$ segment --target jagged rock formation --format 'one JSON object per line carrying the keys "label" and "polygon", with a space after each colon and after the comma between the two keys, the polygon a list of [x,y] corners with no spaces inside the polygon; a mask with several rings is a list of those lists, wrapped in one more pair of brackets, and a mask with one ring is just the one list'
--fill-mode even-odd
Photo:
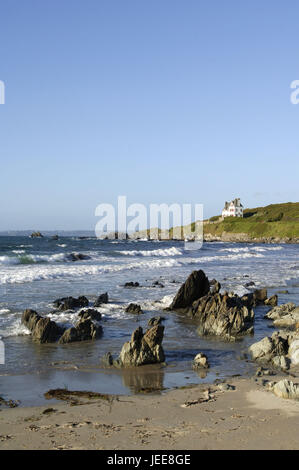
{"label": "jagged rock formation", "polygon": [[60,327],[53,321],[45,317],[41,317],[38,313],[33,310],[28,309],[24,311],[21,321],[31,332],[32,336],[34,340],[40,343],[49,343],[56,342],[61,335],[63,333],[64,329]]}
{"label": "jagged rock formation", "polygon": [[89,318],[81,318],[74,327],[69,328],[64,332],[59,341],[60,344],[64,344],[73,342],[94,340],[100,337],[103,331],[101,326],[97,324],[97,322],[91,320],[90,316]]}
{"label": "jagged rock formation", "polygon": [[186,281],[180,288],[173,301],[169,307],[169,310],[173,310],[182,309],[190,307],[193,302],[207,294],[210,290],[210,284],[208,279],[203,271],[199,270],[200,271],[193,271]]}
{"label": "jagged rock formation", "polygon": [[106,354],[102,361],[103,364],[108,366],[123,367],[135,367],[149,364],[162,363],[165,359],[164,351],[162,345],[164,333],[164,326],[157,325],[147,330],[144,334],[141,327],[138,327],[133,333],[130,341],[126,342],[123,346],[118,359],[114,360],[110,353]]}
{"label": "jagged rock formation", "polygon": [[212,289],[210,292],[210,282],[202,270],[193,272],[179,290],[168,310],[176,310],[183,311],[193,317],[198,322],[198,334],[205,336],[219,336],[227,340],[231,340],[238,336],[253,333],[254,313],[252,309],[252,305],[267,298],[267,291],[258,291],[243,298],[238,297],[237,295],[225,293],[220,294],[221,284],[215,280],[211,281]]}
{"label": "jagged rock formation", "polygon": [[249,352],[253,360],[264,363],[271,363],[275,367],[285,370],[289,368],[290,362],[289,358],[287,357],[289,350],[289,338],[280,334],[279,332],[274,332],[272,336],[263,338],[262,340],[256,343],[252,344],[249,348]]}

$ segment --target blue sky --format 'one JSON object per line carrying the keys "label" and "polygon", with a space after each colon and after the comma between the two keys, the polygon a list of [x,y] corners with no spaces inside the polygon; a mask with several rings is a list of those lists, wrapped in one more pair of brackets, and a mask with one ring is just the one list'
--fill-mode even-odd
{"label": "blue sky", "polygon": [[116,203],[117,195],[126,195],[129,203],[203,203],[205,218],[219,213],[225,200],[240,196],[246,208],[278,202],[299,201],[298,171],[299,167],[299,107],[290,103],[290,83],[299,78],[298,0],[227,1],[175,0],[0,0],[0,79],[6,84],[6,104],[0,106],[0,151],[1,175],[0,230],[34,229],[93,229],[97,220],[93,213],[99,203]]}

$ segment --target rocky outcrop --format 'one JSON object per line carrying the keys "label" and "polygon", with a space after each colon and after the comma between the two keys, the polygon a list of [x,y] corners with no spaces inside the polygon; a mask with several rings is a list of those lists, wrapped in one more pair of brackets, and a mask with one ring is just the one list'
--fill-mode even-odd
{"label": "rocky outcrop", "polygon": [[219,336],[225,339],[230,340],[238,336],[254,333],[253,332],[254,313],[252,309],[247,307],[237,295],[230,296],[226,293],[222,294],[218,293],[211,293],[201,298],[193,303],[191,312],[194,319],[196,319],[199,325],[198,328],[198,333],[203,336]]}
{"label": "rocky outcrop", "polygon": [[27,327],[30,331],[34,340],[40,343],[49,343],[56,342],[61,335],[63,333],[64,329],[60,327],[53,321],[46,317],[41,317],[38,313],[33,310],[28,309],[24,311],[21,321],[23,325]]}
{"label": "rocky outcrop", "polygon": [[283,328],[294,329],[298,327],[299,321],[299,308],[294,303],[290,302],[291,303],[284,304],[276,307],[269,311],[265,316],[265,318],[272,320],[275,326],[279,328]]}
{"label": "rocky outcrop", "polygon": [[262,340],[256,343],[252,344],[249,348],[249,352],[253,360],[258,362],[265,363],[269,363],[276,367],[284,370],[288,369],[290,364],[290,360],[287,356],[289,351],[289,339],[278,332],[274,332],[272,336],[263,338]]}
{"label": "rocky outcrop", "polygon": [[180,288],[173,301],[168,309],[171,310],[185,309],[190,307],[195,300],[199,299],[207,294],[210,290],[210,284],[208,279],[203,271],[199,270],[200,271],[193,271],[185,282]]}
{"label": "rocky outcrop", "polygon": [[62,298],[58,299],[53,302],[54,306],[60,311],[73,310],[80,308],[86,307],[90,304],[89,303],[88,299],[84,296],[80,296],[79,298],[67,297]]}
{"label": "rocky outcrop", "polygon": [[[267,298],[267,290],[256,291],[241,298],[236,295],[226,293],[220,294],[221,285],[218,281],[214,280],[210,282],[202,270],[193,272],[179,290],[173,301],[167,310],[177,310],[186,313],[197,321],[199,334],[205,336],[219,336],[227,340],[231,340],[238,336],[253,333],[254,313],[252,309],[252,305]],[[212,289],[210,292],[210,285]]]}
{"label": "rocky outcrop", "polygon": [[49,343],[58,342],[62,344],[69,343],[76,341],[84,341],[96,339],[102,335],[102,328],[98,323],[101,318],[101,314],[95,310],[89,309],[88,310],[82,311],[78,314],[79,319],[75,326],[70,328],[66,329],[58,325],[47,317],[43,317],[33,310],[25,310],[22,316],[22,322],[30,331],[34,340],[40,343]]}
{"label": "rocky outcrop", "polygon": [[202,353],[198,353],[195,357],[192,364],[192,368],[195,370],[201,369],[205,369],[209,368],[209,365],[208,360],[206,355]]}
{"label": "rocky outcrop", "polygon": [[145,334],[140,326],[133,333],[130,341],[126,342],[123,346],[118,359],[114,360],[111,354],[107,353],[103,359],[102,363],[109,366],[122,367],[136,367],[149,364],[162,363],[165,359],[164,351],[162,345],[164,333],[164,326],[158,325],[148,329]]}
{"label": "rocky outcrop", "polygon": [[138,314],[143,314],[143,310],[141,309],[140,305],[132,303],[131,303],[126,307],[125,312],[140,315]]}
{"label": "rocky outcrop", "polygon": [[87,318],[81,317],[75,326],[68,329],[64,332],[59,341],[60,344],[73,343],[71,342],[86,341],[93,340],[99,338],[102,334],[102,327],[95,321],[94,321],[89,317]]}
{"label": "rocky outcrop", "polygon": [[99,307],[103,304],[107,304],[109,300],[108,295],[108,293],[107,292],[100,295],[99,295],[94,303],[94,307]]}

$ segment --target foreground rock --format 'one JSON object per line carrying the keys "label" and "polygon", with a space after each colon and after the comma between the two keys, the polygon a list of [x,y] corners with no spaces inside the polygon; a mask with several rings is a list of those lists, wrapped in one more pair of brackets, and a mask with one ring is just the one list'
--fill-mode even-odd
{"label": "foreground rock", "polygon": [[67,297],[58,299],[53,302],[54,306],[60,311],[73,310],[80,308],[86,307],[90,304],[89,303],[88,299],[84,296],[80,296],[79,298]]}
{"label": "foreground rock", "polygon": [[283,370],[287,370],[292,362],[292,354],[299,359],[299,340],[296,345],[294,337],[282,334],[281,332],[274,332],[272,336],[263,338],[262,340],[254,344],[249,347],[249,352],[253,360],[262,363],[270,363],[275,367]]}
{"label": "foreground rock", "polygon": [[198,353],[195,357],[192,364],[192,368],[196,370],[201,369],[206,369],[210,367],[208,361],[208,360],[206,355],[202,353]]}
{"label": "foreground rock", "polygon": [[164,351],[162,345],[164,333],[164,326],[157,325],[147,330],[144,334],[142,328],[138,327],[133,333],[130,341],[126,342],[123,346],[118,359],[114,360],[110,353],[107,354],[103,360],[105,365],[119,367],[136,367],[149,364],[163,363],[165,359]]}
{"label": "foreground rock", "polygon": [[41,317],[38,313],[33,310],[28,309],[23,312],[21,321],[23,325],[27,327],[30,331],[34,340],[40,343],[49,343],[56,342],[63,333],[64,329],[60,327],[53,321],[45,317]]}
{"label": "foreground rock", "polygon": [[295,384],[291,381],[284,379],[274,384],[272,383],[269,384],[269,389],[277,396],[281,398],[288,399],[299,399],[299,385]]}
{"label": "foreground rock", "polygon": [[268,312],[265,316],[265,318],[272,320],[275,326],[279,328],[286,328],[293,329],[298,327],[299,321],[299,308],[294,303],[290,302],[285,304],[284,304],[274,308]]}

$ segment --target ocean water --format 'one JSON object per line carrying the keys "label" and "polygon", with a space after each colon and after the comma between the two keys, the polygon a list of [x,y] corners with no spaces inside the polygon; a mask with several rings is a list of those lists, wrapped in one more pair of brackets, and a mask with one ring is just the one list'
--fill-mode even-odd
{"label": "ocean water", "polygon": [[[171,388],[223,378],[238,374],[251,375],[255,367],[250,361],[244,360],[243,354],[251,343],[272,333],[272,324],[263,318],[269,308],[259,307],[255,309],[255,335],[233,343],[201,338],[196,331],[196,324],[182,315],[165,311],[179,287],[193,270],[203,269],[210,279],[216,278],[225,290],[233,291],[240,295],[251,291],[244,286],[252,280],[255,284],[254,288],[267,287],[269,296],[280,290],[288,289],[289,294],[279,294],[279,303],[290,301],[299,304],[299,268],[298,245],[281,245],[206,243],[202,249],[195,251],[185,250],[183,242],[97,240],[91,237],[83,239],[73,236],[60,236],[57,241],[50,238],[32,239],[27,236],[0,236],[0,336],[5,346],[5,364],[0,366],[0,396],[20,401],[23,406],[45,403],[44,394],[48,389],[60,387],[120,394],[137,393],[143,388]],[[21,325],[21,316],[24,309],[31,308],[65,326],[70,326],[77,320],[77,313],[53,313],[53,301],[60,297],[85,295],[92,305],[97,296],[105,292],[109,293],[109,303],[98,308],[102,315],[103,337],[96,341],[60,345],[56,344],[40,345],[33,342],[25,327]],[[109,370],[101,368],[100,359],[108,351],[117,356],[124,342],[130,338],[132,331],[140,325],[145,329],[149,318],[158,315],[165,317],[165,335],[163,343],[166,355],[166,366],[148,366],[131,370]],[[194,372],[191,367],[192,358],[199,352],[207,354],[211,366],[206,374]],[[146,314],[137,317],[124,311],[129,302],[139,303]],[[69,261],[70,253],[81,253],[91,258],[86,260]],[[128,281],[139,282],[141,287],[129,289],[123,286]],[[154,281],[160,281],[164,287],[153,286]]]}

